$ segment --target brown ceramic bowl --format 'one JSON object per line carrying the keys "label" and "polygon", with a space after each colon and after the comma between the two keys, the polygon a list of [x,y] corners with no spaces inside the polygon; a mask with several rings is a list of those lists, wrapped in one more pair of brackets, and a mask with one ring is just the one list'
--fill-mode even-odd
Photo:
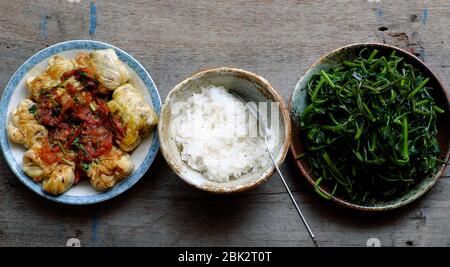
{"label": "brown ceramic bowl", "polygon": [[158,127],[162,153],[171,168],[182,180],[195,187],[205,191],[222,194],[240,192],[254,188],[269,179],[273,174],[275,170],[274,165],[270,164],[261,169],[250,173],[238,179],[223,183],[211,181],[205,175],[190,168],[185,162],[181,160],[179,149],[175,142],[171,127],[173,119],[171,115],[171,109],[177,102],[184,101],[195,93],[199,93],[201,88],[209,85],[222,86],[231,91],[235,91],[247,101],[257,102],[275,102],[279,104],[279,134],[276,139],[276,145],[273,151],[277,164],[281,165],[288,151],[290,131],[291,130],[289,116],[288,112],[281,96],[264,78],[250,72],[240,69],[225,67],[201,70],[178,84],[170,91],[162,107],[160,120]]}
{"label": "brown ceramic bowl", "polygon": [[[313,75],[338,64],[345,60],[353,60],[362,48],[377,49],[383,54],[389,54],[394,50],[408,62],[420,70],[423,74],[431,79],[428,85],[433,87],[433,97],[438,105],[445,109],[445,113],[438,117],[438,138],[441,151],[440,159],[447,161],[449,154],[449,140],[450,115],[449,104],[447,93],[443,85],[432,71],[420,59],[408,52],[399,48],[383,44],[371,43],[369,44],[355,44],[346,46],[333,51],[322,57],[316,62],[308,68],[297,84],[291,97],[289,107],[292,122],[291,145],[290,149],[294,157],[306,151],[302,145],[301,130],[298,120],[298,116],[306,106],[306,85]],[[428,191],[437,181],[444,171],[445,165],[440,165],[436,170],[433,175],[424,178],[421,182],[401,196],[397,198],[387,201],[380,201],[371,206],[359,205],[341,196],[330,196],[331,188],[322,185],[319,190],[337,203],[350,208],[367,211],[379,211],[395,209],[403,206],[417,199]],[[303,175],[311,185],[315,186],[316,178],[311,173],[308,164],[303,160],[296,160],[297,165]]]}

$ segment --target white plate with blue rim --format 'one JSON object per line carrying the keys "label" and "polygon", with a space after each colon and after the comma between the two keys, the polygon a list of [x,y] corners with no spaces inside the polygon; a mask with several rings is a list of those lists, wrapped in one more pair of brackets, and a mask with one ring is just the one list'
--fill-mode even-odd
{"label": "white plate with blue rim", "polygon": [[55,44],[42,50],[31,57],[16,71],[8,83],[3,93],[0,104],[0,143],[3,154],[6,161],[15,175],[30,189],[39,195],[47,199],[61,203],[73,205],[83,205],[96,203],[108,200],[122,193],[131,187],[141,178],[142,178],[154,160],[159,149],[159,141],[156,128],[151,136],[145,138],[141,144],[131,153],[131,157],[135,165],[135,170],[128,178],[117,184],[111,190],[104,192],[98,192],[94,190],[87,179],[84,179],[63,194],[58,196],[50,195],[43,190],[40,183],[36,183],[25,174],[22,169],[22,157],[26,150],[23,146],[10,142],[6,130],[7,123],[11,113],[18,105],[20,101],[28,97],[28,92],[25,86],[25,81],[27,77],[41,73],[46,68],[49,59],[53,56],[58,54],[68,58],[74,58],[77,53],[82,52],[88,52],[101,49],[113,48],[121,61],[125,63],[130,73],[130,83],[134,85],[141,93],[147,102],[151,103],[156,113],[160,115],[161,101],[158,90],[150,75],[139,62],[130,55],[122,50],[109,44],[101,42],[89,40],[74,40]]}

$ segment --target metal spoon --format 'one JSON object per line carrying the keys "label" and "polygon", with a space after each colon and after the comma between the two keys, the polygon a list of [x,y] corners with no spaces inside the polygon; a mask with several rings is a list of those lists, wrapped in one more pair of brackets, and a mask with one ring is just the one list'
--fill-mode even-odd
{"label": "metal spoon", "polygon": [[318,244],[316,238],[304,216],[296,201],[279,168],[274,157],[273,153],[271,152],[268,140],[268,134],[269,129],[266,121],[262,119],[257,110],[254,106],[244,104],[248,103],[239,95],[233,91],[228,91],[243,103],[249,110],[256,119],[260,122],[259,124],[264,136],[266,148],[275,167],[295,207],[303,223],[306,228],[311,239],[315,246],[318,247]]}

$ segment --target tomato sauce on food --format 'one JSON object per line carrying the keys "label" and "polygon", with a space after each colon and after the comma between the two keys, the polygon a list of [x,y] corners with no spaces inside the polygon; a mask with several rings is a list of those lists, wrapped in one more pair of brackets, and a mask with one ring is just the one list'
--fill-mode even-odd
{"label": "tomato sauce on food", "polygon": [[[75,70],[71,70],[64,73],[61,79],[61,84],[49,90],[42,90],[36,101],[36,105],[32,107],[35,118],[48,129],[49,133],[39,152],[41,159],[50,164],[67,161],[73,161],[76,165],[76,182],[86,174],[88,164],[111,150],[115,140],[123,138],[126,130],[126,125],[122,125],[119,118],[111,114],[106,104],[110,99],[110,94],[99,83],[89,69],[81,68]],[[70,82],[76,81],[76,85]],[[63,157],[57,155],[62,153]]]}

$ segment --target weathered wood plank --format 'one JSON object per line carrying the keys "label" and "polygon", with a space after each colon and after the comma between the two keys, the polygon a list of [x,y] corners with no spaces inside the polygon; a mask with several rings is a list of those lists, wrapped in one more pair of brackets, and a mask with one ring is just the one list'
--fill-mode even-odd
{"label": "weathered wood plank", "polygon": [[[288,99],[303,70],[326,52],[349,43],[373,41],[389,43],[412,50],[424,59],[436,72],[445,84],[450,83],[450,20],[450,4],[447,0],[426,1],[382,1],[378,3],[352,0],[250,1],[96,1],[96,24],[92,25],[91,2],[0,0],[0,88],[4,88],[9,78],[26,59],[44,47],[63,40],[92,38],[114,44],[132,54],[149,70],[159,89],[163,99],[174,85],[198,69],[215,66],[236,66],[253,71],[265,77]],[[258,189],[233,196],[213,196],[189,187],[172,173],[160,155],[144,178],[130,190],[117,198],[102,204],[85,207],[67,207],[44,200],[30,192],[13,175],[1,157],[0,162],[0,245],[34,245],[63,246],[68,238],[77,237],[85,246],[138,245],[200,246],[204,245],[243,246],[310,246],[310,242],[277,175]],[[345,210],[320,199],[297,171],[292,158],[288,157],[282,168],[322,245],[327,246],[364,246],[369,237],[379,238],[383,245],[395,245],[399,246],[450,245],[449,206],[450,178],[441,179],[432,191],[416,203],[394,212],[370,215]]]}

